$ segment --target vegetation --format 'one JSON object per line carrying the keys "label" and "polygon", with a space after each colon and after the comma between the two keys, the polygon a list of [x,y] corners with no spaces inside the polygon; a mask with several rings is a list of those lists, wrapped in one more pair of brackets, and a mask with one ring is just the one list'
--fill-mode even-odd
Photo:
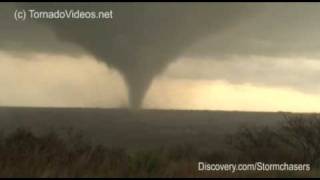
{"label": "vegetation", "polygon": [[[18,129],[12,133],[0,136],[0,176],[3,177],[222,177],[253,177],[262,176],[273,177],[282,176],[286,177],[291,176],[317,176],[317,170],[320,165],[320,119],[319,115],[294,115],[290,114],[284,116],[286,120],[282,125],[276,128],[272,128],[267,126],[251,127],[242,127],[237,132],[226,137],[226,143],[229,147],[222,151],[211,150],[201,151],[193,145],[187,144],[144,150],[128,151],[127,149],[108,147],[100,145],[91,145],[85,141],[81,134],[76,133],[72,131],[68,131],[63,135],[52,132],[37,136],[25,129]],[[260,162],[271,163],[310,163],[312,168],[312,172],[239,172],[235,173],[227,172],[198,172],[198,161],[203,161],[213,163],[247,163]]]}
{"label": "vegetation", "polygon": [[312,167],[318,167],[320,158],[320,115],[292,115],[284,114],[285,121],[281,126],[273,129],[267,126],[263,127],[243,127],[236,133],[227,137],[227,142],[241,154],[240,157],[247,161],[247,160],[254,161],[277,162],[308,163],[312,165]]}

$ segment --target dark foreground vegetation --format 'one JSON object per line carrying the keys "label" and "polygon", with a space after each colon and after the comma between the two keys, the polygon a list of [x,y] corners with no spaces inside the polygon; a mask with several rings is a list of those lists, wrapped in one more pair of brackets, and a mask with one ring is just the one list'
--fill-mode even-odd
{"label": "dark foreground vegetation", "polygon": [[[320,115],[291,115],[284,115],[285,119],[281,126],[274,128],[266,126],[245,126],[241,128],[235,133],[226,136],[225,139],[226,146],[225,150],[199,150],[200,148],[190,144],[184,144],[173,146],[165,146],[158,148],[142,150],[128,151],[128,149],[116,148],[104,145],[94,145],[85,141],[82,135],[72,130],[57,134],[53,132],[40,135],[35,135],[30,131],[26,129],[18,129],[8,134],[3,134],[0,138],[0,176],[3,177],[314,177],[319,176],[318,169],[320,165]],[[291,171],[271,171],[267,172],[257,171],[246,171],[233,173],[229,171],[198,171],[198,161],[213,163],[253,163],[257,162],[272,163],[310,163],[311,167],[311,171],[307,172]]]}

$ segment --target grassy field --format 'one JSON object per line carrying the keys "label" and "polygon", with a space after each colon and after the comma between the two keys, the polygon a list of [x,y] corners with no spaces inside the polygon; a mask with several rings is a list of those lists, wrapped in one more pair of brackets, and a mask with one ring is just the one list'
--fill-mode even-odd
{"label": "grassy field", "polygon": [[144,149],[158,147],[165,145],[188,144],[192,144],[199,147],[218,148],[222,147],[221,140],[225,134],[234,132],[239,127],[247,124],[254,125],[274,125],[283,120],[282,114],[278,113],[244,112],[212,111],[154,110],[129,111],[125,109],[63,108],[0,108],[0,131],[9,132],[20,127],[27,129],[37,134],[45,133],[49,131],[54,131],[58,134],[71,128],[76,131],[81,132],[90,143],[95,143],[115,147],[123,147],[131,149],[136,149],[142,147]]}
{"label": "grassy field", "polygon": [[[318,177],[318,166],[320,158],[320,119],[317,115],[300,115],[277,113],[206,111],[145,110],[141,111],[129,111],[125,109],[84,109],[44,108],[0,108],[0,124],[3,132],[0,138],[0,177],[7,177],[290,177]],[[214,163],[253,163],[257,162],[274,163],[309,163],[312,167],[311,172],[273,171],[269,172],[253,171],[240,172],[214,171],[206,172],[198,171],[198,161]]]}

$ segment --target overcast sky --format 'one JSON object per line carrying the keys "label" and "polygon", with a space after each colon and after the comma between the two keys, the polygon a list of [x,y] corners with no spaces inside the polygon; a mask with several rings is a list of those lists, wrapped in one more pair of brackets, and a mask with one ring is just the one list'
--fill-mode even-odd
{"label": "overcast sky", "polygon": [[[148,4],[143,3],[131,4],[107,4],[93,6],[90,8],[113,9],[115,18],[109,23],[96,22],[91,24],[71,22],[64,26],[63,20],[40,22],[16,22],[13,17],[14,9],[31,8],[24,4],[3,3],[0,7],[0,106],[7,106],[112,107],[126,107],[128,103],[128,87],[132,88],[134,92],[141,90],[134,85],[143,85],[145,96],[142,100],[142,107],[147,108],[194,109],[263,111],[281,111],[320,112],[320,86],[318,82],[320,75],[320,22],[320,4],[316,3],[200,3],[172,4],[168,3]],[[50,7],[34,4],[37,8],[50,9]],[[180,21],[177,27],[170,27]],[[67,6],[63,3],[58,8]],[[169,18],[166,22],[162,18]]]}

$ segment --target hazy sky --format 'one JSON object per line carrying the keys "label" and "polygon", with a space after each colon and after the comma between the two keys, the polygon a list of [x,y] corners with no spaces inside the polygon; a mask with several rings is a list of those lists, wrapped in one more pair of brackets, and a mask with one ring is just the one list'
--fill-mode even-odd
{"label": "hazy sky", "polygon": [[[164,40],[148,49],[149,41],[132,38],[136,34],[123,36],[130,44],[130,39],[135,42],[141,42],[141,46],[132,49],[126,44],[127,49],[121,49],[123,43],[116,43],[118,39],[112,39],[118,48],[123,51],[122,55],[116,54],[111,55],[115,60],[101,60],[101,56],[108,55],[107,50],[102,54],[98,51],[93,50],[88,47],[96,45],[97,35],[79,40],[81,33],[73,39],[60,34],[63,30],[59,25],[59,31],[47,25],[36,23],[27,24],[22,22],[15,22],[12,17],[12,11],[17,7],[12,4],[1,5],[0,12],[6,12],[0,15],[0,77],[0,106],[27,106],[126,107],[128,103],[128,81],[141,83],[135,79],[125,80],[127,68],[134,67],[128,74],[133,76],[139,73],[138,80],[145,73],[154,79],[146,87],[145,97],[141,107],[148,108],[235,110],[260,111],[293,111],[320,112],[320,86],[317,81],[320,76],[320,24],[318,20],[320,16],[320,4],[309,3],[258,3],[233,5],[248,11],[230,11],[228,6],[225,14],[201,14],[201,8],[210,6],[203,11],[209,12],[211,6],[220,7],[222,3],[213,3],[195,7],[199,12],[198,17],[209,16],[207,20],[218,21],[226,16],[230,17],[230,23],[211,33],[204,32],[205,36],[197,36],[196,41],[190,39],[189,44],[179,45],[181,39],[172,37],[184,28],[179,28],[171,34],[170,28],[154,30],[150,35],[157,42],[157,35]],[[146,58],[140,61],[136,59],[139,65],[130,65],[130,59],[121,63],[127,63],[125,69],[123,64],[117,65],[116,59],[123,56],[130,56],[142,57],[144,51]],[[161,51],[157,51],[157,47],[163,47],[165,43],[170,43],[170,37],[176,42]],[[95,28],[102,28],[98,26],[91,26],[87,32],[95,32]],[[157,61],[158,57],[172,58],[166,61],[159,59],[165,66]],[[101,38],[108,42],[108,37],[113,38],[112,34]],[[152,15],[161,16],[160,9],[158,14],[146,11]],[[175,46],[180,48],[178,52],[171,51]],[[161,30],[168,31],[169,34],[156,32]],[[153,5],[145,8],[151,10],[157,5]],[[111,43],[107,47],[115,48],[115,44]],[[201,24],[204,20],[196,25],[207,28]],[[153,52],[156,58],[151,61]],[[166,3],[162,3],[161,7],[166,7]],[[90,41],[88,45],[82,40]],[[199,29],[196,33],[204,33]],[[99,30],[98,36],[104,31]],[[102,42],[98,47],[104,47]],[[138,20],[140,26],[143,21]],[[162,56],[162,52],[169,56]],[[107,2],[104,7],[108,7]],[[189,30],[184,33],[193,31]]]}

